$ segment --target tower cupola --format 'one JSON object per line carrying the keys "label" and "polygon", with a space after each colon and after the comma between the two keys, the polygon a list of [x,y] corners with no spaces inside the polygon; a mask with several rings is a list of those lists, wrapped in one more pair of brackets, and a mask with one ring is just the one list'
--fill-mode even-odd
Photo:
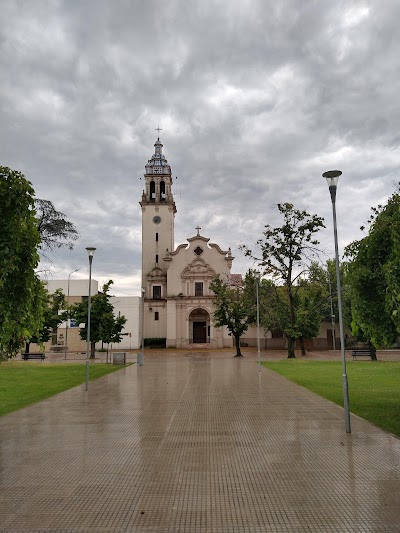
{"label": "tower cupola", "polygon": [[163,146],[159,138],[158,138],[155,144],[155,152],[151,158],[148,162],[145,167],[146,171],[146,175],[158,174],[167,175],[171,175],[171,169],[166,159],[162,152]]}

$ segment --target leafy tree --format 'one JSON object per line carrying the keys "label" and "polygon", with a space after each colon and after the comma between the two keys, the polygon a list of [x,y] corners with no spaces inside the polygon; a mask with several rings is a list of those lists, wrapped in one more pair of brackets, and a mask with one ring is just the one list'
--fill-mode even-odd
{"label": "leafy tree", "polygon": [[353,242],[346,248],[345,253],[349,260],[347,267],[351,295],[352,327],[354,335],[363,335],[373,348],[372,352],[374,356],[376,348],[391,346],[396,340],[400,333],[400,192],[395,192],[389,199],[386,205],[372,208],[372,214],[369,220],[368,234],[362,240]]}
{"label": "leafy tree", "polygon": [[304,341],[317,336],[319,332],[322,319],[323,319],[323,311],[329,296],[323,284],[308,279],[299,281],[298,289],[295,294],[296,322],[296,328],[299,333],[299,337],[302,355],[306,355],[305,346]]}
{"label": "leafy tree", "polygon": [[[91,317],[90,326],[91,358],[95,357],[95,343],[102,341],[106,343],[117,343],[121,341],[123,327],[126,322],[125,316],[114,317],[114,309],[110,301],[110,296],[108,292],[114,281],[110,280],[103,286],[103,291],[95,295],[91,298]],[[80,335],[82,339],[87,340],[88,305],[87,301],[83,301],[73,306],[70,313],[71,316],[80,323],[85,323],[85,328],[80,330]]]}
{"label": "leafy tree", "polygon": [[61,289],[57,289],[54,294],[49,294],[43,287],[43,291],[42,299],[45,306],[43,314],[43,320],[37,336],[32,336],[26,344],[25,351],[29,354],[29,345],[32,343],[41,344],[50,340],[53,333],[57,328],[67,317],[67,311],[61,312],[66,309],[66,302],[65,297]]}
{"label": "leafy tree", "polygon": [[[256,242],[260,252],[255,253],[245,245],[240,246],[243,252],[248,256],[256,260],[264,275],[270,276],[275,284],[282,287],[281,291],[276,291],[276,304],[279,311],[283,311],[286,301],[288,306],[289,316],[287,321],[282,315],[282,328],[288,341],[288,358],[295,358],[294,348],[295,340],[301,335],[296,323],[296,301],[294,291],[296,281],[307,269],[310,256],[316,253],[319,241],[315,239],[314,234],[324,227],[323,218],[310,214],[304,210],[298,210],[290,203],[278,204],[278,209],[284,220],[282,226],[273,228],[269,225],[265,225],[264,237]],[[282,293],[285,293],[286,298],[282,298]]]}
{"label": "leafy tree", "polygon": [[35,205],[37,220],[37,225],[41,241],[41,249],[52,251],[57,248],[66,247],[73,250],[74,241],[78,239],[79,235],[74,224],[68,221],[65,214],[56,210],[52,202],[47,200],[39,199],[35,199]]}
{"label": "leafy tree", "polygon": [[0,352],[4,352],[9,357],[15,356],[25,341],[33,336],[38,335],[45,306],[42,297],[43,285],[34,272],[40,259],[37,251],[40,241],[34,209],[34,191],[31,184],[22,173],[0,166],[0,210],[1,214],[0,223]]}
{"label": "leafy tree", "polygon": [[240,345],[240,339],[243,334],[255,320],[255,292],[251,293],[251,290],[246,289],[246,285],[248,281],[248,276],[245,278],[243,287],[233,287],[223,280],[220,276],[216,276],[213,280],[210,286],[215,295],[214,303],[215,309],[213,314],[215,327],[219,327],[226,326],[230,335],[234,337],[236,349],[236,356],[242,356]]}

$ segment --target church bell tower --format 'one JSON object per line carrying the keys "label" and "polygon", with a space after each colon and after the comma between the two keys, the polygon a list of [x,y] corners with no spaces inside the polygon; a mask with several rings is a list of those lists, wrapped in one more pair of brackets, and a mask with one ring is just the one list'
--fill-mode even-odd
{"label": "church bell tower", "polygon": [[145,165],[145,187],[140,204],[142,211],[142,286],[145,290],[144,297],[149,300],[166,298],[166,265],[163,258],[170,252],[174,250],[174,219],[176,208],[172,192],[172,184],[171,169],[162,152],[163,145],[158,137],[154,146],[155,152]]}

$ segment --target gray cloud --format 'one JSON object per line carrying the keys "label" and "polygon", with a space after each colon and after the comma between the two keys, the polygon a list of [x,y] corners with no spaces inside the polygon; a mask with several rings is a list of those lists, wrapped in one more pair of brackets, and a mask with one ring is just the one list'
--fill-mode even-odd
{"label": "gray cloud", "polygon": [[400,7],[395,0],[381,3],[366,1],[313,2],[244,0],[228,2],[184,0],[132,2],[122,0],[35,2],[3,0],[0,40],[0,162],[21,171],[31,180],[38,196],[50,200],[76,224],[81,235],[74,252],[62,251],[53,257],[54,276],[66,275],[75,268],[81,268],[77,276],[87,275],[86,245],[97,246],[93,275],[100,280],[115,279],[115,294],[138,294],[140,285],[141,216],[140,201],[144,168],[158,134],[153,130],[160,124],[165,155],[172,167],[176,205],[176,245],[193,235],[199,223],[203,234],[235,254],[233,270],[242,273],[251,265],[238,250],[238,244],[256,242],[266,223],[279,224],[275,204],[286,200],[325,217],[327,228],[319,234],[323,246],[331,255],[333,251],[330,198],[321,172],[334,167],[344,171],[337,190],[340,247],[361,236],[359,227],[368,218],[370,207],[386,200],[399,176],[399,47],[397,29]]}

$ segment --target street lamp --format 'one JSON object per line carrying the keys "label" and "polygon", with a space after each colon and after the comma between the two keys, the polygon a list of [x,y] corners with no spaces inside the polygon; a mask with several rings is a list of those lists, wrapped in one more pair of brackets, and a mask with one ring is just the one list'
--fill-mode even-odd
{"label": "street lamp", "polygon": [[90,340],[90,333],[91,311],[91,280],[92,262],[94,253],[97,248],[91,247],[87,247],[86,249],[88,253],[89,265],[89,277],[88,300],[88,307],[87,330],[87,343],[86,366],[86,385],[85,390],[88,391],[89,369]]}
{"label": "street lamp", "polygon": [[143,365],[144,357],[144,314],[145,292],[145,288],[142,287],[141,290],[141,299],[142,297],[141,304],[141,352],[138,356],[137,362],[138,366],[142,366]]}
{"label": "street lamp", "polygon": [[259,286],[260,274],[257,270],[254,274],[255,275],[256,285],[256,294],[257,314],[257,340],[258,360],[258,368],[259,372],[261,371],[260,350],[260,345],[259,324]]}
{"label": "street lamp", "polygon": [[332,331],[333,349],[334,353],[336,352],[336,348],[335,329],[335,316],[333,310],[333,303],[332,292],[331,281],[330,277],[329,268],[327,269],[328,279],[328,284],[330,297],[330,301],[331,317]]}
{"label": "street lamp", "polygon": [[68,344],[67,346],[68,337],[69,317],[69,306],[68,308],[69,303],[70,285],[70,275],[78,271],[78,269],[73,270],[75,271],[70,272],[68,276],[67,295],[67,319],[66,324],[65,343],[65,351],[64,356],[65,354],[65,361],[67,358],[67,350]]}
{"label": "street lamp", "polygon": [[338,179],[342,173],[340,170],[333,170],[322,173],[322,175],[327,181],[331,197],[332,205],[334,230],[335,252],[337,283],[338,309],[339,313],[339,323],[342,363],[342,377],[344,401],[345,423],[347,433],[351,433],[349,402],[348,383],[346,370],[345,347],[343,321],[342,309],[341,288],[339,263],[338,240],[337,233],[336,210],[336,195]]}

